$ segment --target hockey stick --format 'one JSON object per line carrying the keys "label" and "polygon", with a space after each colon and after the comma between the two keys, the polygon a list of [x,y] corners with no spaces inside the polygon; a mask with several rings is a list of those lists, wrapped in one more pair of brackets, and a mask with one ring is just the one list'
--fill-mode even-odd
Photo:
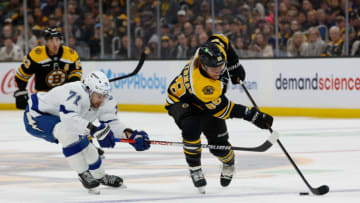
{"label": "hockey stick", "polygon": [[139,61],[136,67],[133,72],[129,73],[129,74],[114,78],[110,79],[109,81],[111,82],[127,78],[132,76],[138,73],[142,67],[146,58],[146,54],[143,52],[140,57]]}
{"label": "hockey stick", "polygon": [[[270,148],[275,142],[278,138],[279,135],[275,130],[268,139],[268,140],[261,145],[254,147],[250,148],[246,147],[242,147],[226,146],[217,145],[201,144],[201,148],[206,148],[220,150],[230,150],[228,149],[243,151],[263,152]],[[151,144],[159,145],[176,146],[183,146],[183,142],[160,141],[156,140],[149,140],[148,142]],[[115,138],[115,142],[135,143],[134,142],[134,140],[130,139],[123,139]]]}
{"label": "hockey stick", "polygon": [[[285,148],[282,144],[278,138],[277,142],[286,156],[298,173],[307,186],[313,194],[318,195],[323,195],[329,192],[329,188],[327,185],[323,185],[317,188],[313,188],[306,179],[298,167]],[[250,100],[254,107],[254,108],[258,109],[258,107],[254,100],[248,91],[246,87],[242,81],[240,81],[240,83],[246,94]],[[269,130],[272,134],[273,132],[273,131],[270,127]]]}

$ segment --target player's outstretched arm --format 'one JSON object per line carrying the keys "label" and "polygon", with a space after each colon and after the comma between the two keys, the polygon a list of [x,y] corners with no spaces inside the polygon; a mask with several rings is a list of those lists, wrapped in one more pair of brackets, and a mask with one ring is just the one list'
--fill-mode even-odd
{"label": "player's outstretched arm", "polygon": [[150,141],[148,134],[144,131],[139,131],[126,128],[124,131],[124,133],[128,139],[134,140],[134,142],[132,143],[128,143],[131,145],[135,148],[136,151],[144,151],[149,149],[150,148],[150,144],[149,139]]}

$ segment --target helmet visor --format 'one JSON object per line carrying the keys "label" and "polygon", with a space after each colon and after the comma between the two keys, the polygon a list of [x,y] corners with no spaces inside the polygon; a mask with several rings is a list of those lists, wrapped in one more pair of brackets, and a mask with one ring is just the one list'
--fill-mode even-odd
{"label": "helmet visor", "polygon": [[225,70],[225,63],[222,63],[224,64],[215,67],[209,66],[204,64],[205,68],[211,71],[214,71],[221,70],[221,72],[222,74]]}

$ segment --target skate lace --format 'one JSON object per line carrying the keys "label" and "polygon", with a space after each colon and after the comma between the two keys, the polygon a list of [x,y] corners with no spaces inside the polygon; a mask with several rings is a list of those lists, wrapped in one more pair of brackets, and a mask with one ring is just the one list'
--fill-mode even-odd
{"label": "skate lace", "polygon": [[204,175],[201,170],[197,170],[199,171],[193,171],[192,170],[191,175],[195,182],[199,181],[200,180],[205,179],[204,176]]}
{"label": "skate lace", "polygon": [[235,167],[234,169],[234,165],[231,165],[223,164],[222,171],[222,175],[224,176],[231,177],[233,175]]}
{"label": "skate lace", "polygon": [[104,176],[103,180],[105,183],[106,184],[115,184],[115,183],[117,179],[117,177],[115,176],[109,175],[105,175],[105,178]]}
{"label": "skate lace", "polygon": [[87,172],[84,172],[80,174],[79,175],[80,181],[84,183],[82,184],[93,184],[98,181],[92,176],[92,175],[89,171],[85,171]]}
{"label": "skate lace", "polygon": [[82,178],[87,181],[89,182],[93,180],[95,180],[91,174],[89,173],[91,172],[85,172],[81,174]]}

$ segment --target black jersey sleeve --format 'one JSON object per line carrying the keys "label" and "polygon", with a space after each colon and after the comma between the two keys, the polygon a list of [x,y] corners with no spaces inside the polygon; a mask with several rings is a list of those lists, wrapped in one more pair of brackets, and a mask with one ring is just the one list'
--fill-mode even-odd
{"label": "black jersey sleeve", "polygon": [[25,56],[24,57],[22,63],[18,68],[16,72],[15,79],[16,82],[19,89],[23,90],[25,89],[28,82],[28,81],[35,72],[35,68],[36,64],[31,58],[29,54]]}

